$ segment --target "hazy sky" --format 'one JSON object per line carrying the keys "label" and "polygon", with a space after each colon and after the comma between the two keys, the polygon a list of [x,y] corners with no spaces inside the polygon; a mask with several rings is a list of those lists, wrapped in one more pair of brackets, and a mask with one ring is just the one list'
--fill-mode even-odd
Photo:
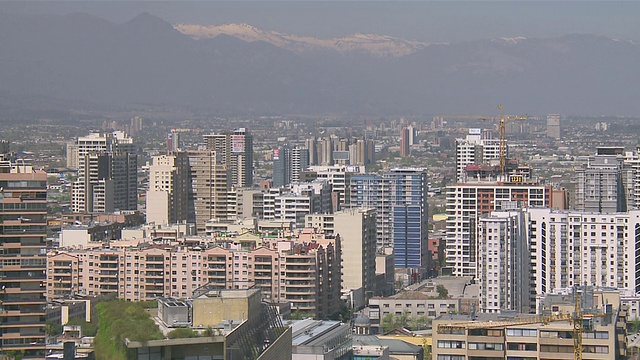
{"label": "hazy sky", "polygon": [[564,2],[516,1],[512,2],[456,1],[426,2],[392,1],[351,1],[347,2],[325,1],[183,1],[163,2],[141,1],[91,1],[43,2],[16,1],[12,2],[0,2],[0,12],[30,14],[65,14],[75,12],[84,12],[117,22],[124,22],[145,11],[172,23],[185,22],[207,25],[237,22],[243,22],[267,29],[290,33],[323,37],[339,36],[356,33],[375,33],[432,42],[455,42],[484,38],[521,36],[534,37],[549,37],[575,33],[586,33],[640,41],[640,2],[635,1],[623,2],[607,1],[599,2],[573,1]]}

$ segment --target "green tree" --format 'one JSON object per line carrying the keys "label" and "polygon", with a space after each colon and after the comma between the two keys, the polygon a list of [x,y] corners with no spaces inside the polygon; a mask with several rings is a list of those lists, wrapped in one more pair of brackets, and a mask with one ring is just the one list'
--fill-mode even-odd
{"label": "green tree", "polygon": [[385,333],[390,331],[394,329],[395,327],[394,319],[393,314],[389,313],[385,315],[384,315],[382,319],[381,323],[383,330]]}
{"label": "green tree", "polygon": [[628,331],[630,334],[634,334],[640,332],[640,318],[636,318],[630,322],[627,323],[627,327]]}
{"label": "green tree", "polygon": [[54,336],[62,334],[63,329],[61,325],[55,322],[49,321],[47,321],[45,325],[45,334],[48,336]]}
{"label": "green tree", "polygon": [[394,318],[394,328],[405,328],[408,326],[409,322],[409,315],[407,311],[405,310],[398,316]]}
{"label": "green tree", "polygon": [[432,357],[431,346],[428,345],[426,338],[423,338],[422,342],[422,346],[424,351],[424,355],[423,359],[426,360],[432,360]]}
{"label": "green tree", "polygon": [[441,285],[437,285],[436,290],[438,294],[438,299],[448,299],[449,297],[449,296],[447,288],[440,284]]}
{"label": "green tree", "polygon": [[416,317],[412,317],[409,321],[410,329],[416,331],[423,330],[427,329],[431,327],[431,319],[425,316],[420,316]]}

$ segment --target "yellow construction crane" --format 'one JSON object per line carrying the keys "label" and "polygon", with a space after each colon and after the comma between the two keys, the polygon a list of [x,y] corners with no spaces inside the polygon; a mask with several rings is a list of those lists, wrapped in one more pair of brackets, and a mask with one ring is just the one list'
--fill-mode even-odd
{"label": "yellow construction crane", "polygon": [[499,150],[500,162],[501,174],[504,175],[505,173],[506,157],[506,140],[505,121],[516,120],[526,120],[528,117],[528,115],[520,116],[504,116],[504,106],[501,104],[496,107],[502,112],[498,118],[495,117],[483,118],[483,120],[489,120],[493,121],[495,120],[499,121],[499,133],[500,139]]}
{"label": "yellow construction crane", "polygon": [[574,292],[574,310],[573,327],[574,349],[574,360],[582,360],[582,331],[583,333],[582,324],[582,317],[581,301],[580,303],[581,296],[576,289]]}
{"label": "yellow construction crane", "polygon": [[445,324],[439,324],[437,330],[439,333],[447,330],[464,330],[485,329],[506,327],[511,326],[535,324],[541,323],[545,324],[557,321],[573,321],[573,315],[571,314],[560,313],[558,314],[529,316],[525,317],[501,321],[489,321],[469,322]]}

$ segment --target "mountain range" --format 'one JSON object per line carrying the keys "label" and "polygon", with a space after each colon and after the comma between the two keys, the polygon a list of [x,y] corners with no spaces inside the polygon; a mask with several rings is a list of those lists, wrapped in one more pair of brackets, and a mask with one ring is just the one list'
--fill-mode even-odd
{"label": "mountain range", "polygon": [[50,103],[58,109],[62,103],[67,107],[169,106],[213,113],[342,114],[385,115],[389,114],[490,113],[502,102],[513,113],[640,116],[640,47],[633,42],[592,35],[573,34],[547,39],[519,37],[481,40],[449,44],[431,44],[379,35],[357,35],[328,39],[290,35],[258,29],[246,24],[207,26],[184,24],[173,25],[157,17],[144,13],[125,23],[114,23],[82,13],[61,16],[0,14],[0,109],[39,109]]}

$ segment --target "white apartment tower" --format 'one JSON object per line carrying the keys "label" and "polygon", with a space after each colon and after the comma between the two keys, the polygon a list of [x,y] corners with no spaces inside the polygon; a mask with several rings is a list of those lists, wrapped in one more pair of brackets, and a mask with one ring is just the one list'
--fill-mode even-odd
{"label": "white apartment tower", "polygon": [[483,274],[479,279],[480,291],[480,311],[486,313],[500,313],[506,310],[521,313],[527,313],[531,311],[531,306],[535,307],[535,302],[531,304],[531,291],[530,276],[531,272],[530,249],[525,213],[520,210],[497,211],[486,214],[479,219],[478,230],[478,273]]}
{"label": "white apartment tower", "polygon": [[584,285],[600,287],[612,287],[640,292],[640,263],[637,259],[637,251],[640,251],[640,210],[621,213],[594,213],[571,211],[557,211],[549,209],[528,209],[530,216],[532,276],[535,282],[535,293],[541,294],[578,285]]}
{"label": "white apartment tower", "polygon": [[499,160],[500,156],[500,140],[491,138],[491,132],[475,128],[471,128],[465,139],[456,139],[456,170],[457,182],[466,182],[465,169],[468,165],[475,164],[487,164],[492,160]]}

